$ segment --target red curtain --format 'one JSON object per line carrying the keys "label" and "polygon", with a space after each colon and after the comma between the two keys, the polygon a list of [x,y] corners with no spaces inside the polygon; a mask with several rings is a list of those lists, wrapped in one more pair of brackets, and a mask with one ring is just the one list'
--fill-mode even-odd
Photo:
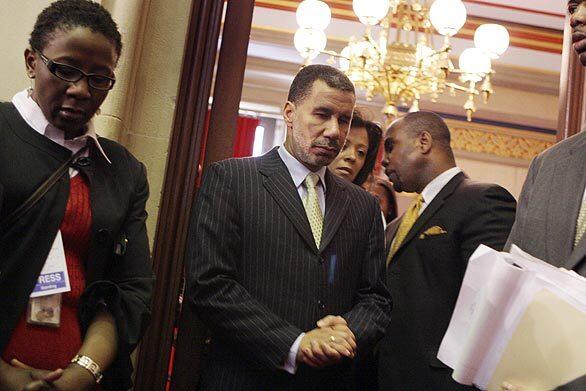
{"label": "red curtain", "polygon": [[239,116],[237,122],[237,129],[234,142],[233,157],[244,157],[251,156],[253,152],[254,141],[256,128],[259,124],[259,120],[254,118]]}
{"label": "red curtain", "polygon": [[[234,142],[233,155],[235,157],[242,157],[251,156],[253,151],[255,132],[260,120],[249,117],[243,117],[239,116],[237,120],[237,129]],[[206,145],[211,111],[209,109],[206,114],[205,125],[205,130],[202,142],[203,143],[200,156],[200,163],[198,169],[197,187],[199,187],[202,176],[201,174],[203,167],[202,167],[205,156]]]}

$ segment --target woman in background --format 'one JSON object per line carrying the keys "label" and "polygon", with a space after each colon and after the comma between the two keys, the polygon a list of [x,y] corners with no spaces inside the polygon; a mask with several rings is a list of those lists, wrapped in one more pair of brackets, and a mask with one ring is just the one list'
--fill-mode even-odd
{"label": "woman in background", "polygon": [[396,196],[391,182],[385,178],[372,175],[368,178],[368,180],[361,186],[378,199],[380,204],[383,215],[385,226],[395,219],[398,215]]}
{"label": "woman in background", "polygon": [[[59,0],[44,9],[37,19],[24,55],[27,73],[35,84],[30,90],[17,93],[10,103],[0,103],[0,186],[3,190],[3,204],[0,213],[0,295],[3,304],[0,322],[0,390],[83,390],[96,388],[103,375],[102,389],[125,390],[131,387],[132,364],[129,357],[143,333],[150,314],[150,298],[154,280],[150,266],[145,204],[149,194],[145,166],[118,143],[96,136],[91,120],[115,83],[114,71],[122,49],[120,33],[110,14],[100,4],[85,0]],[[60,264],[70,281],[71,291],[36,299],[29,296],[37,283],[46,282],[48,277],[39,278],[42,269],[51,263]],[[63,174],[35,204],[17,219],[9,218],[59,167],[65,167]]]}
{"label": "woman in background", "polygon": [[347,136],[346,141],[342,149],[336,158],[328,167],[335,174],[359,186],[364,183],[374,168],[377,156],[379,146],[382,136],[382,131],[379,125],[373,122],[366,120],[359,109],[355,109],[351,124],[351,128]]}

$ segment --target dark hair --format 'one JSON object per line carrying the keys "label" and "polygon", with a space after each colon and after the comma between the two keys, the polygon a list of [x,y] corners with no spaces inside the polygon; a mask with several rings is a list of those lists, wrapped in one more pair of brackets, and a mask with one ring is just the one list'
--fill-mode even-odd
{"label": "dark hair", "polygon": [[382,128],[376,123],[365,119],[365,115],[359,109],[355,109],[351,124],[351,127],[365,127],[368,137],[368,147],[365,161],[363,166],[354,179],[353,183],[360,186],[364,183],[374,168],[382,136]]}
{"label": "dark hair", "polygon": [[30,47],[42,51],[57,30],[67,30],[79,27],[89,28],[91,31],[102,34],[115,45],[117,56],[120,57],[122,46],[121,36],[117,26],[110,14],[102,5],[89,0],[58,0],[53,3],[43,10],[38,16],[29,40]]}
{"label": "dark hair", "polygon": [[386,191],[389,206],[389,210],[385,218],[387,223],[389,223],[393,220],[398,217],[398,208],[394,189],[392,184],[390,181],[383,178],[377,177],[375,181],[376,184],[382,186]]}
{"label": "dark hair", "polygon": [[362,187],[366,190],[371,192],[374,186],[381,186],[385,191],[385,192],[389,207],[389,209],[385,217],[386,222],[389,223],[397,217],[398,217],[398,210],[396,198],[392,183],[388,180],[382,177],[370,175],[366,183]]}
{"label": "dark hair", "polygon": [[449,128],[442,118],[434,112],[428,111],[420,111],[407,114],[401,118],[401,128],[407,132],[412,137],[418,136],[422,131],[426,131],[430,133],[434,141],[444,152],[453,157],[453,153],[450,146],[451,138]]}
{"label": "dark hair", "polygon": [[324,82],[330,87],[339,90],[355,94],[354,86],[348,77],[341,71],[333,67],[326,65],[308,65],[300,70],[295,77],[290,87],[287,100],[293,103],[299,103],[308,96],[315,81],[320,80]]}

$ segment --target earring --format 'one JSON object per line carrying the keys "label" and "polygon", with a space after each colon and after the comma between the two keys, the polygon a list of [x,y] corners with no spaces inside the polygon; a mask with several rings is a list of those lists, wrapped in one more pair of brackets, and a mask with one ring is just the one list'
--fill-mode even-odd
{"label": "earring", "polygon": [[33,83],[34,75],[30,75],[29,73],[29,79],[30,85],[28,89],[27,88],[28,95],[30,98],[33,92]]}

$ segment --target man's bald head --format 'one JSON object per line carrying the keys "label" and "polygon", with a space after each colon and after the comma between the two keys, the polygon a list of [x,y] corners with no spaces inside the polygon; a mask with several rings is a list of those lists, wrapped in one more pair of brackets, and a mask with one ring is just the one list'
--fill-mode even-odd
{"label": "man's bald head", "polygon": [[392,123],[385,134],[385,158],[383,162],[387,174],[393,183],[397,191],[421,192],[426,185],[438,175],[450,168],[455,166],[455,160],[450,145],[450,130],[440,116],[431,112],[421,111],[408,114]]}
{"label": "man's bald head", "polygon": [[396,124],[401,126],[401,130],[406,132],[410,138],[414,138],[420,136],[422,132],[426,131],[430,134],[433,140],[433,147],[439,149],[446,154],[453,158],[453,153],[450,145],[451,141],[451,137],[449,129],[447,125],[441,117],[435,113],[428,111],[419,111],[417,112],[409,113],[404,116],[393,123],[391,126]]}

